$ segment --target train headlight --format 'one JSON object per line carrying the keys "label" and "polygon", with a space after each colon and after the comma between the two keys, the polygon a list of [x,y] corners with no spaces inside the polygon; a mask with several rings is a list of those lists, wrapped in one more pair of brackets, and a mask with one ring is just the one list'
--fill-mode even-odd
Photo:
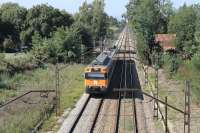
{"label": "train headlight", "polygon": [[103,70],[102,68],[102,72],[107,72],[107,69],[105,67]]}
{"label": "train headlight", "polygon": [[86,68],[85,71],[88,72],[91,70],[88,68]]}

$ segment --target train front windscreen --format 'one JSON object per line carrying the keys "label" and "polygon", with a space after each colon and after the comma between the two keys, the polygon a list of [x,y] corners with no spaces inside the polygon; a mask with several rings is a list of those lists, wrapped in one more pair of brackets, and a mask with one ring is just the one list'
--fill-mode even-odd
{"label": "train front windscreen", "polygon": [[99,80],[106,79],[107,78],[107,74],[101,73],[86,73],[85,75],[85,79],[96,79],[94,80],[99,79]]}

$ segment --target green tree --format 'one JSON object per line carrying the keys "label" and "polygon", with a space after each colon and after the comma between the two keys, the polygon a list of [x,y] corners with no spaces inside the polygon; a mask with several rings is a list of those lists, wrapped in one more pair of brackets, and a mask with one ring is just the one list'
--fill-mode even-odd
{"label": "green tree", "polygon": [[71,28],[75,30],[77,33],[79,37],[81,37],[82,44],[87,48],[89,49],[92,48],[93,44],[92,38],[92,34],[90,30],[91,29],[87,29],[89,28],[84,25],[84,24],[77,22],[75,22],[72,26]]}
{"label": "green tree", "polygon": [[195,39],[196,43],[197,47],[196,45],[198,51],[196,52],[200,52],[200,4],[196,4],[198,5],[194,5],[194,7],[196,14],[196,18],[197,16],[196,20],[195,35]]}
{"label": "green tree", "polygon": [[78,12],[75,16],[75,20],[79,22],[80,23],[82,23],[85,27],[90,28],[91,31],[92,20],[93,16],[93,6],[91,4],[87,4],[86,0],[85,3],[84,1],[82,5],[79,9],[79,14]]}
{"label": "green tree", "polygon": [[178,49],[179,50],[184,52],[191,57],[196,50],[195,35],[195,30],[196,24],[195,26],[196,18],[196,14],[192,6],[188,6],[184,5],[185,6],[181,7],[175,15],[171,17],[169,24],[169,32],[172,33],[176,33],[177,37],[176,42],[176,46]]}
{"label": "green tree", "polygon": [[[87,35],[87,37],[90,33],[92,35],[92,39],[96,41],[98,41],[101,39],[105,39],[105,37],[111,37],[112,32],[110,28],[112,19],[104,12],[104,8],[105,4],[104,1],[100,0],[96,0],[91,4],[89,4],[86,2],[85,1],[79,9],[79,13],[76,14],[75,17],[76,22],[75,25],[79,25],[80,26],[88,31],[87,33],[85,32]],[[82,40],[85,41],[85,39]]]}
{"label": "green tree", "polygon": [[106,33],[107,26],[105,13],[104,12],[104,7],[105,5],[104,0],[94,0],[93,5],[93,13],[92,28],[92,32],[94,37],[94,41],[95,39],[96,41],[100,39],[101,37],[105,37]]}
{"label": "green tree", "polygon": [[57,31],[56,31],[53,33],[51,41],[52,43],[49,44],[49,51],[50,57],[55,58],[59,57],[59,61],[72,61],[80,57],[81,53],[81,47],[80,47],[82,43],[81,40],[81,36],[79,36],[78,31],[76,29],[70,28],[58,28]]}
{"label": "green tree", "polygon": [[31,52],[35,59],[40,62],[41,61],[42,61],[48,58],[49,53],[48,48],[48,42],[50,42],[46,39],[43,39],[40,35],[39,33],[35,32],[33,36],[32,37],[32,44],[33,46]]}
{"label": "green tree", "polygon": [[[149,62],[151,52],[153,48],[154,42],[154,34],[161,30],[159,28],[163,26],[160,26],[160,18],[162,15],[161,16],[160,6],[161,4],[159,0],[130,0],[129,4],[127,6],[127,17],[132,28],[136,33],[138,42],[142,42],[143,43],[138,43],[138,48],[138,50],[139,54],[144,61],[145,62]],[[141,48],[143,49],[139,49],[139,47]],[[139,45],[143,45],[141,46],[139,46]],[[146,44],[141,44],[144,43]]]}
{"label": "green tree", "polygon": [[159,20],[158,31],[156,32],[161,33],[165,33],[165,35],[168,31],[168,26],[170,18],[174,13],[172,1],[171,3],[171,0],[161,0],[159,8],[160,8],[160,15]]}
{"label": "green tree", "polygon": [[35,6],[28,10],[28,11],[26,19],[26,30],[21,33],[21,37],[22,41],[26,44],[31,42],[30,37],[36,32],[37,32],[43,37],[50,37],[51,32],[55,31],[58,27],[67,26],[69,27],[73,22],[73,19],[71,15],[64,11],[61,11],[45,4],[41,4],[43,5],[39,5]]}
{"label": "green tree", "polygon": [[6,4],[2,4],[0,8],[0,15],[1,23],[0,30],[2,38],[8,38],[10,35],[10,39],[12,39],[15,44],[19,44],[20,40],[20,38],[19,34],[24,28],[24,22],[26,17],[27,11],[28,10],[22,7],[17,4],[13,3],[4,3]]}
{"label": "green tree", "polygon": [[3,47],[6,53],[7,52],[11,52],[12,50],[12,49],[16,48],[14,44],[14,43],[11,38],[5,38],[4,42],[3,43]]}

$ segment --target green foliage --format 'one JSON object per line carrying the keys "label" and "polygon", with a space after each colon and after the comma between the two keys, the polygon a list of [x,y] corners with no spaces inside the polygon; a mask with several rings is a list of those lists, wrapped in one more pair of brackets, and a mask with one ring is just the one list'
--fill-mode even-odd
{"label": "green foliage", "polygon": [[173,73],[174,74],[177,73],[178,70],[181,65],[182,63],[183,65],[183,63],[179,56],[177,56],[174,54],[166,54],[164,55],[163,56],[164,67],[165,69],[170,75],[171,77]]}
{"label": "green foliage", "polygon": [[[146,62],[150,63],[149,58],[150,60],[150,55],[154,45],[154,38],[155,34],[159,32],[163,33],[167,32],[167,26],[169,17],[172,13],[172,5],[169,0],[163,3],[162,4],[160,0],[131,0],[128,5],[127,8],[128,11],[127,14],[130,25],[135,32],[137,33],[138,49],[139,54],[142,59]],[[143,45],[141,46],[138,45]]]}
{"label": "green foliage", "polygon": [[21,38],[24,43],[29,43],[32,41],[30,40],[29,40],[34,33],[37,32],[43,37],[49,37],[51,32],[55,31],[58,27],[66,26],[70,26],[73,22],[71,15],[70,15],[64,11],[61,11],[45,4],[41,4],[43,5],[39,5],[35,6],[28,10],[28,12],[26,18],[26,30],[21,33]]}
{"label": "green foliage", "polygon": [[77,23],[78,23],[82,25],[90,32],[88,33],[92,33],[92,39],[96,41],[100,40],[101,39],[105,39],[105,37],[110,37],[112,31],[109,28],[109,26],[113,24],[118,22],[117,20],[112,17],[109,17],[104,11],[104,7],[105,5],[104,0],[100,1],[99,0],[95,0],[92,4],[87,4],[87,2],[84,2],[82,6],[79,9],[79,13],[75,15],[76,24]]}
{"label": "green foliage", "polygon": [[168,31],[168,24],[170,20],[170,17],[174,14],[173,5],[171,1],[172,0],[164,0],[160,7],[160,12],[159,23],[158,27],[159,27],[157,32],[160,33],[167,33]]}
{"label": "green foliage", "polygon": [[105,35],[106,35],[106,32],[104,26],[105,22],[104,24],[105,20],[104,22],[105,19],[104,8],[105,5],[104,0],[100,1],[98,0],[94,0],[93,5],[93,12],[92,27],[92,32],[94,36],[94,40],[98,40]]}
{"label": "green foliage", "polygon": [[78,22],[75,22],[72,26],[71,28],[75,30],[73,31],[76,31],[78,36],[80,36],[82,41],[82,44],[87,48],[91,48],[93,46],[92,35],[92,34],[89,28],[82,23],[81,24],[78,20]]}
{"label": "green foliage", "polygon": [[198,72],[199,70],[200,72],[200,53],[196,53],[198,54],[194,55],[194,58],[193,56],[191,63],[192,61],[192,63]]}
{"label": "green foliage", "polygon": [[14,49],[15,47],[15,45],[11,38],[5,38],[4,42],[3,43],[4,50],[7,52],[9,52],[10,49]]}
{"label": "green foliage", "polygon": [[196,15],[194,10],[192,6],[187,7],[185,4],[183,7],[181,7],[175,15],[171,17],[169,25],[169,32],[172,33],[176,33],[177,37],[176,44],[177,49],[184,52],[188,55],[192,56],[195,51],[196,51],[195,34],[195,27],[196,27],[194,22],[196,21]]}
{"label": "green foliage", "polygon": [[143,35],[142,34],[138,34],[137,37],[138,37],[137,42],[137,50],[140,58],[143,62],[144,64],[148,64],[149,62],[148,63],[148,58],[149,54],[147,53],[149,53],[149,49],[148,45],[145,44],[147,44],[146,40],[145,40]]}
{"label": "green foliage", "polygon": [[[7,112],[12,112],[2,118],[3,120],[4,118],[4,124],[0,124],[0,132],[9,132],[7,133],[13,132],[17,133],[18,132],[29,132],[31,128],[35,125],[41,116],[40,111],[45,109],[47,104],[48,105],[49,105],[47,101],[46,103],[41,105],[41,101],[37,102],[37,96],[36,99],[36,106],[35,104],[27,105],[28,104],[23,105],[23,104],[19,102],[16,106],[14,105],[13,104],[14,108],[9,108],[6,110],[12,110]],[[61,112],[63,111],[67,108],[71,108],[79,98],[84,91],[84,84],[83,82],[84,80],[81,74],[84,70],[84,66],[75,64],[63,69],[60,73],[62,78],[60,79],[61,101]],[[17,74],[12,77],[6,75],[2,75],[2,77],[8,76],[6,78],[7,82],[14,81],[19,84],[17,90],[19,90],[23,92],[28,90],[29,89],[35,90],[40,89],[54,89],[55,87],[54,82],[48,82],[54,80],[54,73],[55,69],[53,68],[56,66],[51,66],[46,69],[42,69],[40,68],[30,72],[22,74]],[[1,90],[0,88],[0,103],[4,102],[10,98],[17,95],[19,92],[15,90]],[[52,124],[53,123],[44,123],[44,127],[45,126],[47,130],[51,128]],[[49,93],[49,97],[53,96]],[[61,65],[59,65],[59,67],[64,67]],[[53,122],[57,121],[56,118]],[[43,102],[46,98],[42,100]],[[54,116],[51,118],[55,118]],[[51,102],[53,101],[48,101]],[[31,106],[33,105],[34,107]]]}
{"label": "green foliage", "polygon": [[54,33],[53,34],[52,39],[53,45],[52,43],[53,49],[51,48],[49,49],[56,51],[57,56],[61,58],[60,59],[68,61],[71,60],[78,58],[80,54],[81,50],[80,48],[81,44],[81,37],[79,35],[77,30],[72,28],[60,28]]}
{"label": "green foliage", "polygon": [[5,39],[3,38],[8,38],[10,35],[10,38],[14,43],[16,46],[14,47],[20,47],[18,46],[17,46],[17,42],[21,41],[20,40],[19,33],[23,30],[24,26],[25,18],[26,18],[27,10],[25,8],[21,7],[17,4],[13,3],[4,3],[6,4],[2,4],[0,8],[0,32],[1,36],[0,43]]}
{"label": "green foliage", "polygon": [[21,30],[19,29],[23,29],[24,19],[25,21],[27,10],[25,8],[21,7],[17,4],[13,3],[4,3],[6,4],[2,4],[0,9],[1,19],[4,22],[6,22],[14,25],[14,28],[19,31]]}
{"label": "green foliage", "polygon": [[76,14],[75,17],[76,22],[81,23],[87,28],[89,28],[90,32],[92,29],[91,29],[93,14],[93,9],[92,5],[87,4],[86,0],[85,3],[84,1],[82,5],[79,9],[79,13]]}
{"label": "green foliage", "polygon": [[52,34],[51,38],[47,39],[46,38],[44,39],[37,33],[33,36],[32,41],[33,46],[31,52],[37,60],[43,61],[49,58],[54,64],[57,60],[60,61],[65,61],[67,62],[72,61],[76,59],[80,56],[81,52],[81,47],[80,47],[82,43],[81,36],[79,33],[79,30],[74,28],[67,28],[61,27],[63,28],[59,28]]}
{"label": "green foliage", "polygon": [[48,41],[47,39],[43,39],[39,34],[40,33],[35,33],[33,37],[32,38],[32,44],[33,46],[31,52],[34,57],[38,60],[42,60],[41,61],[47,58],[48,56]]}
{"label": "green foliage", "polygon": [[[31,50],[33,55],[38,59],[47,57],[47,55],[52,57],[59,56],[63,59],[64,55],[67,60],[68,57],[75,59],[80,55],[80,50],[77,48],[82,45],[87,49],[93,47],[93,40],[98,41],[101,39],[105,39],[106,36],[111,38],[113,34],[113,30],[108,27],[119,24],[116,18],[110,17],[104,12],[104,8],[105,4],[104,1],[95,0],[92,4],[87,4],[87,2],[84,2],[79,11],[73,18],[71,15],[64,11],[60,11],[60,10],[46,4],[36,5],[29,9],[26,9],[14,3],[7,3],[3,4],[0,8],[0,48],[3,52],[4,49],[8,50],[9,49],[13,50],[13,52],[17,50],[22,50],[28,48],[27,50]],[[62,32],[59,28],[64,28],[66,32]],[[56,45],[51,43],[58,43],[59,48]],[[54,46],[57,50],[53,50]],[[59,39],[63,41],[61,43]],[[64,50],[61,49],[64,47]],[[64,37],[66,34],[66,38]],[[48,46],[48,50],[46,50]]]}
{"label": "green foliage", "polygon": [[196,18],[197,16],[196,20],[195,35],[196,46],[198,51],[196,52],[199,52],[200,50],[200,4],[196,4],[198,5],[194,5],[194,9],[196,13]]}
{"label": "green foliage", "polygon": [[[12,3],[6,3],[1,5],[0,10],[0,32],[1,36],[0,39],[0,43],[6,38],[10,38],[13,42],[15,46],[15,48],[19,48],[24,45],[31,47],[32,36],[34,35],[35,31],[36,32],[44,38],[45,37],[50,37],[51,32],[55,31],[58,27],[64,26],[68,26],[68,27],[73,23],[73,19],[71,15],[64,11],[61,11],[45,4],[35,6],[28,10],[24,8],[19,6],[18,4]],[[1,49],[3,49],[3,46],[1,46]]]}

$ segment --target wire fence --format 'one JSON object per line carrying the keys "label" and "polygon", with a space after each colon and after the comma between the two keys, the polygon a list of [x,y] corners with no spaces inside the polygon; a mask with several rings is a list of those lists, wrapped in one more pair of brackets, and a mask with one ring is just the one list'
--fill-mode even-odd
{"label": "wire fence", "polygon": [[47,119],[53,111],[55,107],[55,91],[53,90],[46,91],[42,90],[36,90],[38,91],[33,90],[26,93],[10,101],[1,106],[0,111],[1,116],[0,123],[0,132],[6,132],[4,133],[11,132],[21,132],[19,133],[26,132],[36,132],[40,127],[45,119]]}

